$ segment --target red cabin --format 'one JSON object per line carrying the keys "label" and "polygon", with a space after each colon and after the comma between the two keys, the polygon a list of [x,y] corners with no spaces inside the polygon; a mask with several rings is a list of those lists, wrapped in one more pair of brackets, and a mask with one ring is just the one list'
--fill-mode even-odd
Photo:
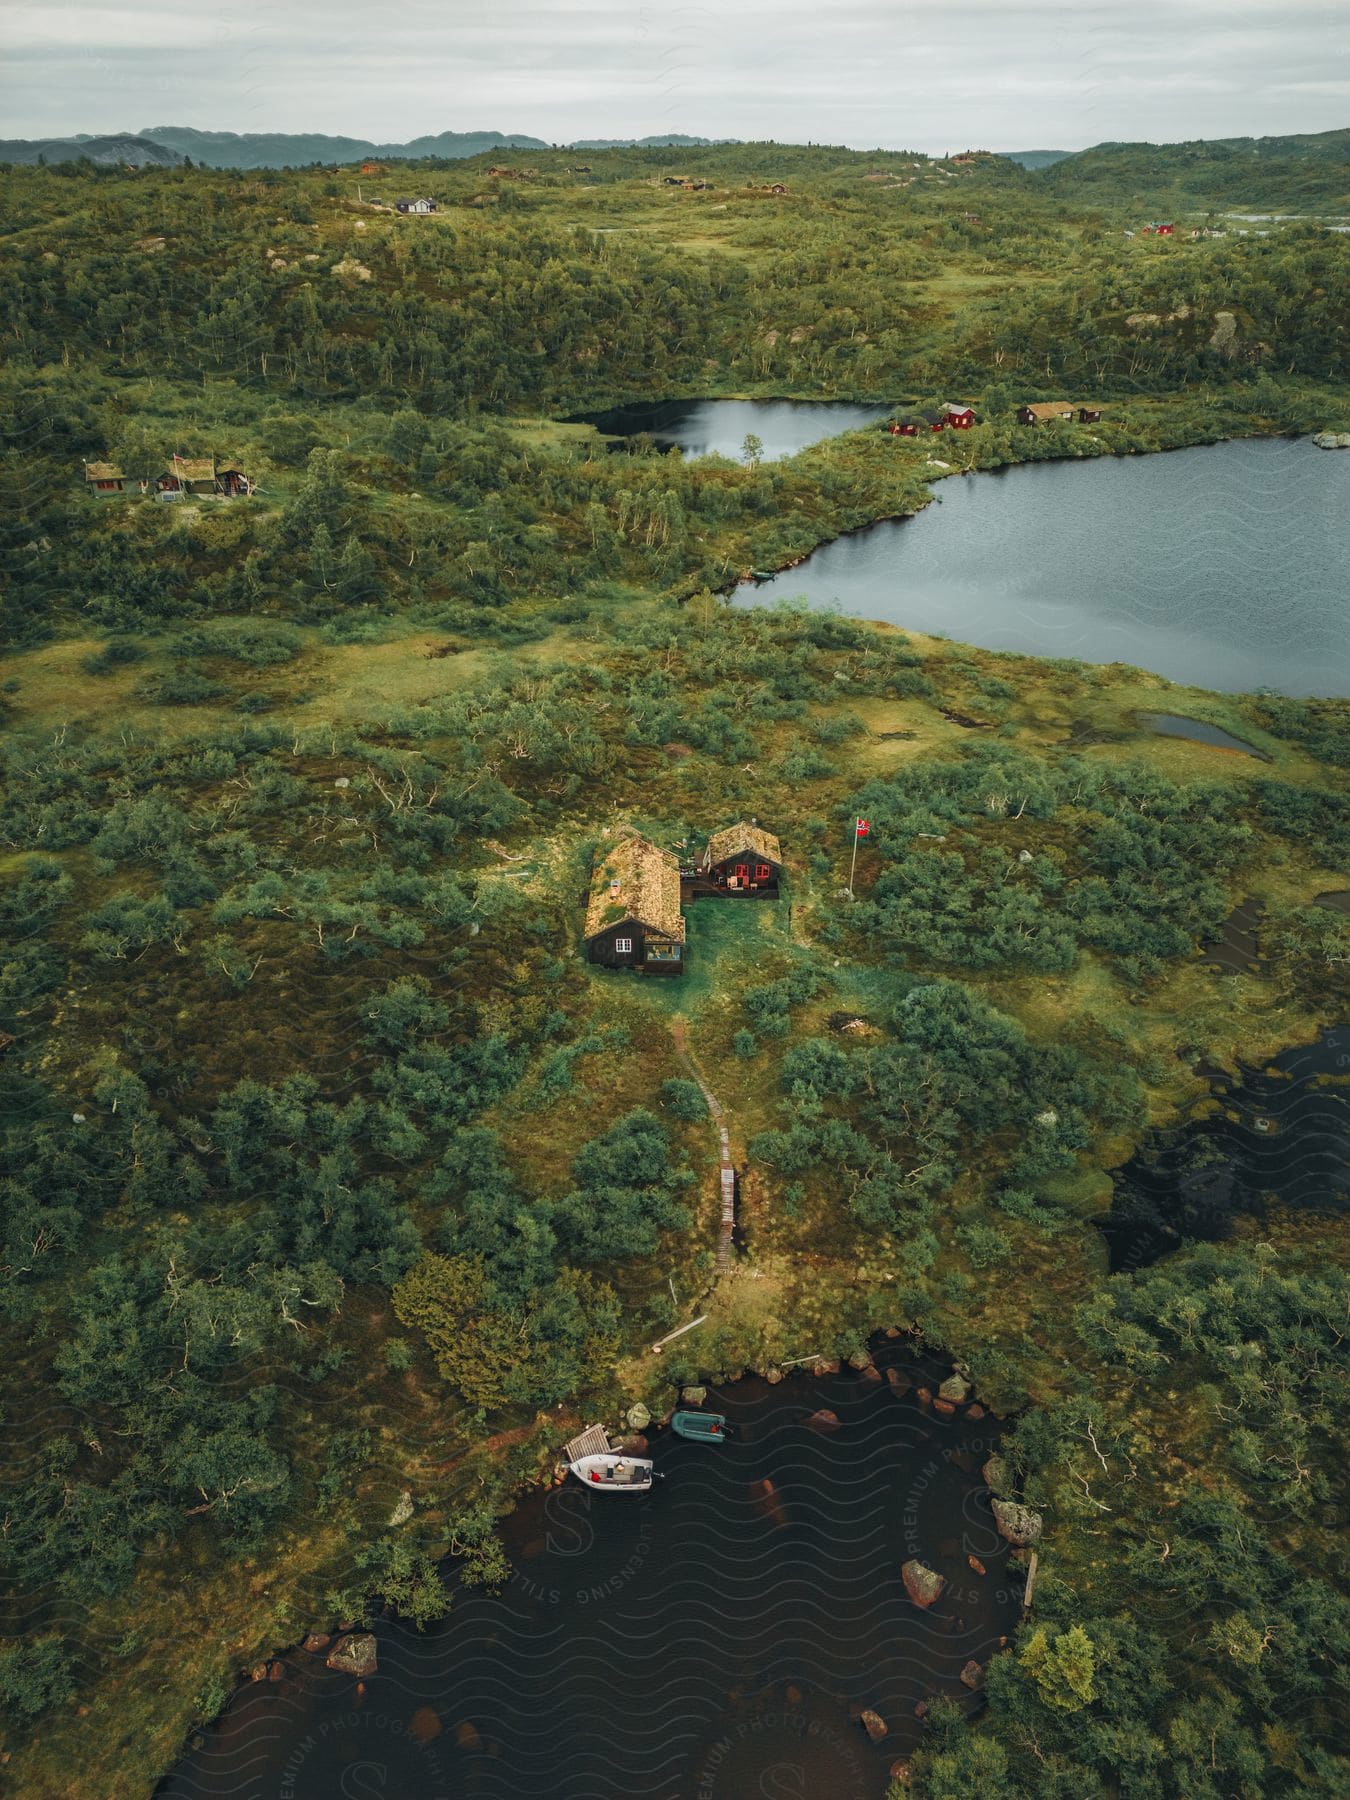
{"label": "red cabin", "polygon": [[718,893],[734,896],[777,897],[782,866],[780,843],[774,835],[752,825],[742,823],[712,835],[700,863],[700,874]]}
{"label": "red cabin", "polygon": [[1175,228],[1173,223],[1165,223],[1157,226],[1156,231],[1157,235],[1174,235]]}
{"label": "red cabin", "polygon": [[955,407],[948,405],[945,410],[945,423],[948,428],[955,429],[968,429],[976,423],[976,417],[972,409],[965,407]]}

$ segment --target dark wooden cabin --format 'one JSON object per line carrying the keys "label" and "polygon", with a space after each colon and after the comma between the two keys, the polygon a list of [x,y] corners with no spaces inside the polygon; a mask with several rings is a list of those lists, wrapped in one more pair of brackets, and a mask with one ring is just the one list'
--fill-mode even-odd
{"label": "dark wooden cabin", "polygon": [[593,964],[651,975],[679,976],[684,970],[685,925],[681,909],[680,869],[676,856],[631,833],[601,852],[594,870],[583,935],[587,960]]}
{"label": "dark wooden cabin", "polygon": [[1102,410],[1084,407],[1080,407],[1077,414],[1079,423],[1095,423],[1100,421],[1102,417]]}
{"label": "dark wooden cabin", "polygon": [[777,837],[755,825],[743,822],[714,834],[709,840],[699,866],[702,882],[719,894],[737,897],[777,897],[783,868],[781,850]]}
{"label": "dark wooden cabin", "polygon": [[1024,405],[1017,412],[1017,423],[1028,426],[1038,426],[1045,423],[1061,420],[1073,421],[1074,409],[1070,403],[1033,403]]}

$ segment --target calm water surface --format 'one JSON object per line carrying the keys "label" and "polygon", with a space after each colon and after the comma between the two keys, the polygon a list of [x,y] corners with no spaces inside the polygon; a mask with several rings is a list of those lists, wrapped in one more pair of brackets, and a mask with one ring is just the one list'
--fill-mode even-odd
{"label": "calm water surface", "polygon": [[742,585],[733,596],[738,605],[768,604],[792,597],[990,648],[1097,662],[1124,661],[1188,684],[1237,693],[1265,687],[1291,695],[1350,695],[1350,451],[1323,451],[1305,441],[1259,439],[1147,456],[1037,464],[938,482],[935,503],[913,519],[885,522],[835,541],[768,583]]}
{"label": "calm water surface", "polygon": [[[1011,1579],[978,1470],[996,1445],[996,1422],[938,1418],[913,1397],[847,1370],[835,1377],[791,1376],[776,1387],[752,1378],[709,1396],[734,1424],[735,1438],[716,1448],[653,1432],[651,1453],[665,1478],[648,1496],[592,1495],[575,1483],[528,1498],[504,1525],[513,1578],[499,1596],[457,1592],[448,1621],[423,1637],[393,1621],[377,1625],[380,1670],[364,1684],[324,1670],[322,1655],[290,1654],[284,1680],[246,1686],[160,1790],[160,1800],[325,1800],[365,1793],[383,1800],[517,1800],[546,1794],[552,1800],[741,1800],[760,1795],[882,1800],[891,1763],[916,1747],[922,1728],[914,1706],[942,1693],[972,1712],[981,1702],[958,1679],[968,1659],[985,1663],[1019,1615],[1021,1583]],[[928,1613],[908,1601],[899,1569],[913,1555],[949,1579],[947,1590]],[[876,1356],[930,1386],[950,1371],[886,1342]],[[881,1712],[890,1734],[874,1747],[855,1718],[863,1706]],[[806,1423],[816,1408],[832,1409],[840,1425],[826,1433]]]}
{"label": "calm water surface", "polygon": [[888,408],[842,402],[697,400],[628,406],[606,412],[581,415],[578,422],[592,423],[604,434],[627,438],[647,434],[661,450],[678,449],[688,458],[715,453],[741,461],[744,438],[750,433],[761,439],[765,461],[786,457],[826,438],[859,429],[888,415]]}
{"label": "calm water surface", "polygon": [[[1243,1070],[1237,1083],[1222,1075],[1213,1084],[1223,1109],[1148,1144],[1116,1173],[1111,1215],[1103,1224],[1114,1269],[1142,1267],[1187,1239],[1225,1239],[1239,1213],[1262,1216],[1269,1203],[1333,1214],[1343,1212],[1350,1201],[1350,1091],[1343,1084],[1350,1071],[1350,1026],[1340,1024],[1311,1045],[1284,1051],[1264,1070]],[[1259,928],[1259,910],[1247,902],[1238,929]]]}

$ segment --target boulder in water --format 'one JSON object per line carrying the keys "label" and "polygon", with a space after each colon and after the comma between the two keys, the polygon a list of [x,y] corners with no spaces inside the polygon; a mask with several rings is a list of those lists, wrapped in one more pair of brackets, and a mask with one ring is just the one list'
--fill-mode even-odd
{"label": "boulder in water", "polygon": [[838,1429],[840,1421],[836,1413],[828,1409],[819,1409],[811,1415],[806,1422],[809,1428],[824,1432],[831,1432]]}
{"label": "boulder in water", "polygon": [[908,1760],[902,1758],[894,1762],[890,1767],[889,1774],[891,1781],[903,1787],[909,1786],[912,1780],[912,1772],[911,1765]]}
{"label": "boulder in water", "polygon": [[1005,1496],[1012,1491],[1012,1473],[1006,1458],[996,1452],[985,1461],[981,1473],[985,1484],[994,1495]]}
{"label": "boulder in water", "polygon": [[331,1641],[329,1634],[311,1633],[303,1640],[303,1648],[306,1652],[315,1653],[327,1649]]}
{"label": "boulder in water", "polygon": [[973,1659],[965,1664],[960,1673],[960,1681],[973,1692],[979,1691],[983,1687],[985,1677],[982,1665],[977,1661]]}
{"label": "boulder in water", "polygon": [[871,1355],[865,1349],[851,1354],[848,1360],[849,1367],[856,1371],[860,1371],[871,1366],[872,1360]]}
{"label": "boulder in water", "polygon": [[945,1401],[960,1404],[964,1402],[972,1390],[970,1382],[958,1373],[954,1373],[941,1383],[938,1389],[938,1395]]}
{"label": "boulder in water", "polygon": [[975,1573],[980,1576],[986,1575],[987,1571],[986,1567],[982,1561],[971,1553],[967,1558],[968,1567]]}
{"label": "boulder in water", "polygon": [[937,1415],[950,1418],[955,1415],[957,1408],[952,1401],[938,1397],[933,1402],[933,1410]]}
{"label": "boulder in water", "polygon": [[690,1406],[701,1406],[707,1400],[707,1387],[694,1385],[685,1387],[681,1391],[681,1401]]}
{"label": "boulder in water", "polygon": [[1312,441],[1318,447],[1326,449],[1350,448],[1350,432],[1333,432],[1327,431],[1314,434]]}
{"label": "boulder in water", "polygon": [[910,1559],[903,1564],[901,1573],[908,1596],[915,1605],[925,1609],[933,1605],[941,1595],[945,1587],[945,1579],[916,1559]]}
{"label": "boulder in water", "polygon": [[340,1637],[326,1658],[324,1665],[330,1669],[364,1678],[375,1673],[377,1669],[377,1642],[372,1633],[355,1633]]}
{"label": "boulder in water", "polygon": [[1043,1527],[1042,1516],[1029,1507],[1008,1500],[996,1499],[992,1503],[995,1523],[1000,1535],[1009,1543],[1023,1548],[1034,1543],[1040,1538]]}
{"label": "boulder in water", "polygon": [[886,1369],[886,1380],[893,1392],[898,1396],[902,1396],[910,1391],[913,1384],[911,1376],[907,1373],[895,1367]]}
{"label": "boulder in water", "polygon": [[874,1710],[869,1708],[862,1711],[860,1721],[873,1745],[880,1742],[888,1735],[888,1727],[884,1719]]}

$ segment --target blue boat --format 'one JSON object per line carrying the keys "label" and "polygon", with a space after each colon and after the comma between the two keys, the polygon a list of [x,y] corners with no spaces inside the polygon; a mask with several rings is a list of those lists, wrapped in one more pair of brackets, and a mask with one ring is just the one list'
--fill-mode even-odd
{"label": "blue boat", "polygon": [[673,1431],[679,1436],[694,1441],[712,1443],[724,1442],[728,1430],[727,1421],[723,1415],[681,1410],[674,1413],[671,1422]]}

